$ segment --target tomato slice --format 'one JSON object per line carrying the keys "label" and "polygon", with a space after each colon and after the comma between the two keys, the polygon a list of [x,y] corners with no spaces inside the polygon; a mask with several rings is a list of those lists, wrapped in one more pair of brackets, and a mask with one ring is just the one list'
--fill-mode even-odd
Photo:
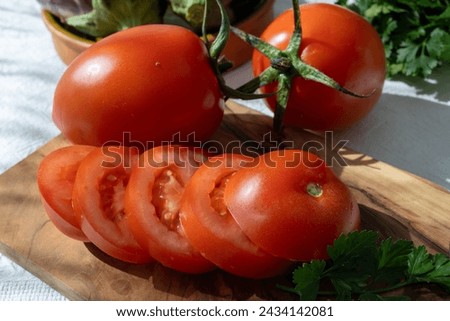
{"label": "tomato slice", "polygon": [[224,200],[227,207],[243,231],[253,242],[272,255],[294,260],[307,261],[314,259],[327,259],[327,246],[332,244],[339,235],[359,228],[360,219],[358,206],[346,185],[337,178],[330,168],[326,167],[325,162],[313,154],[299,150],[273,151],[261,156],[255,166],[248,166],[238,171],[229,181],[225,190]]}
{"label": "tomato slice", "polygon": [[89,241],[85,234],[81,231],[78,218],[77,218],[72,206],[72,192],[76,173],[81,162],[95,147],[83,145],[70,145],[56,150],[45,156],[39,166],[37,174],[37,182],[43,206],[50,219],[59,230],[66,235],[74,239],[86,242]]}
{"label": "tomato slice", "polygon": [[253,161],[252,158],[236,154],[225,154],[216,157],[212,157],[197,170],[186,187],[180,211],[180,217],[182,225],[187,237],[193,246],[199,250],[206,258],[224,270],[235,275],[251,278],[266,278],[275,276],[285,272],[291,263],[284,259],[277,258],[260,249],[244,234],[225,205],[223,198],[229,180],[240,168]]}
{"label": "tomato slice", "polygon": [[90,152],[81,163],[76,176],[72,196],[74,209],[80,219],[81,229],[92,243],[107,254],[117,259],[127,262],[140,264],[152,261],[150,255],[135,240],[128,226],[127,218],[124,213],[124,195],[133,165],[138,159],[139,155],[137,149],[118,146],[106,146]]}
{"label": "tomato slice", "polygon": [[188,148],[174,145],[165,145],[148,150],[141,155],[138,166],[133,169],[126,192],[125,201],[125,211],[130,228],[139,244],[149,252],[151,256],[163,265],[181,272],[190,273],[202,273],[214,269],[215,265],[203,257],[187,240],[180,226],[179,215],[180,201],[186,184],[199,166],[205,159],[203,155]]}

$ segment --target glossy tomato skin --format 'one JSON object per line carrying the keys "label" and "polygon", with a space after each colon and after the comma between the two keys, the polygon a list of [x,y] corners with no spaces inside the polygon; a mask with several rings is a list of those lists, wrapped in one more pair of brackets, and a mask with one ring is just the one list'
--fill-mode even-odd
{"label": "glossy tomato skin", "polygon": [[78,168],[81,162],[96,147],[80,145],[70,145],[53,151],[44,157],[39,166],[37,174],[37,181],[42,202],[44,209],[55,226],[64,234],[74,239],[86,242],[90,241],[80,229],[79,221],[72,207],[72,192],[75,179]]}
{"label": "glossy tomato skin", "polygon": [[[386,68],[384,48],[380,38],[376,31],[364,18],[349,10],[335,4],[316,3],[300,5],[302,32],[302,40],[299,55],[304,62],[313,66],[332,78],[342,86],[356,93],[363,95],[372,94],[367,98],[356,98],[337,91],[315,82],[298,77],[294,80],[285,115],[284,124],[292,126],[317,130],[330,130],[347,128],[360,120],[370,112],[380,98],[386,74]],[[283,13],[274,20],[261,35],[262,39],[281,49],[286,48],[293,30],[294,24],[293,12],[291,8]],[[270,65],[269,60],[256,50],[253,55],[253,69],[257,76]],[[272,84],[264,87],[263,92],[273,92],[276,87]],[[267,101],[270,108],[274,110],[275,102],[274,97],[269,97]]]}
{"label": "glossy tomato skin", "polygon": [[[327,258],[326,248],[342,233],[346,233],[358,229],[360,225],[359,209],[349,190],[334,174],[321,159],[310,153],[298,150],[272,151],[261,156],[255,166],[249,166],[238,171],[228,182],[224,197],[226,205],[244,233],[256,244],[270,254],[292,260],[308,261],[312,259],[323,259]],[[319,196],[309,195],[308,189],[319,185],[323,193]]]}
{"label": "glossy tomato skin", "polygon": [[178,141],[204,140],[214,133],[221,121],[223,114],[223,98],[216,78],[210,66],[205,47],[198,36],[185,28],[169,25],[146,25],[132,28],[116,33],[96,43],[76,58],[69,66],[61,78],[55,91],[53,109],[53,120],[64,135],[74,143],[100,146],[106,144],[136,145],[147,149],[151,143],[158,145],[164,141]]}
{"label": "glossy tomato skin", "polygon": [[90,241],[101,250],[110,256],[125,262],[142,264],[154,261],[147,251],[140,247],[131,233],[124,211],[124,195],[132,168],[139,155],[137,149],[120,146],[106,146],[101,148],[97,148],[86,156],[80,164],[76,175],[72,193],[73,208],[79,219],[81,229]]}
{"label": "glossy tomato skin", "polygon": [[188,241],[180,225],[179,214],[180,201],[184,192],[184,187],[200,165],[205,159],[203,155],[185,147],[170,145],[163,145],[144,152],[140,157],[138,165],[133,169],[125,195],[125,212],[131,230],[138,243],[149,252],[152,257],[165,266],[181,272],[195,274],[207,272],[217,267],[201,255]]}
{"label": "glossy tomato skin", "polygon": [[224,203],[223,196],[228,180],[245,165],[254,160],[238,154],[225,154],[218,156],[212,157],[197,170],[185,188],[180,209],[180,218],[183,229],[190,243],[210,261],[229,273],[243,277],[258,279],[271,277],[282,274],[292,265],[289,261],[271,255],[262,250],[248,239],[227,209]]}

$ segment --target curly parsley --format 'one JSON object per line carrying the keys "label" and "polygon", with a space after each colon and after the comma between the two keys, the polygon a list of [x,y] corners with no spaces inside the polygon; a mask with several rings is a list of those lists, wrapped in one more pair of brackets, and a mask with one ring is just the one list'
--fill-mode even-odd
{"label": "curly parsley", "polygon": [[450,0],[419,0],[415,1],[405,0],[358,0],[354,1],[344,0],[339,0],[335,3],[349,8],[365,17],[376,29],[380,35],[385,47],[389,76],[400,74],[424,77],[429,76],[435,68],[445,63],[450,63]]}

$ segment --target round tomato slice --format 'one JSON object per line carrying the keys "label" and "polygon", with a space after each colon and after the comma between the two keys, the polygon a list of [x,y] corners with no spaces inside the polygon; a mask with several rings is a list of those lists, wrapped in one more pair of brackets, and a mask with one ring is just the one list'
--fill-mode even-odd
{"label": "round tomato slice", "polygon": [[87,155],[80,165],[75,180],[72,197],[74,209],[80,219],[81,229],[92,243],[108,255],[123,261],[133,263],[146,263],[152,260],[147,251],[140,247],[134,238],[128,226],[127,218],[124,213],[124,195],[133,165],[138,159],[139,155],[137,149],[118,146],[109,146],[96,149]]}
{"label": "round tomato slice", "polygon": [[326,167],[325,162],[313,154],[298,150],[280,150],[261,155],[255,166],[247,167],[240,170],[229,180],[224,194],[225,204],[243,231],[253,242],[272,255],[294,260],[307,261],[314,259],[327,259],[327,247],[342,233],[347,233],[359,228],[360,220],[358,205],[354,200],[349,189],[336,177],[330,168]]}
{"label": "round tomato slice", "polygon": [[130,228],[139,244],[149,252],[151,256],[163,265],[181,272],[190,273],[202,273],[214,269],[215,265],[208,261],[196,250],[192,246],[186,238],[180,226],[179,215],[180,202],[185,186],[199,166],[204,160],[204,156],[186,147],[165,145],[148,150],[141,155],[138,166],[132,171],[125,197],[125,211]]}
{"label": "round tomato slice", "polygon": [[83,145],[70,145],[56,150],[45,156],[39,166],[37,174],[37,182],[43,206],[50,219],[59,230],[66,235],[74,239],[86,242],[89,241],[80,228],[79,224],[79,220],[74,212],[72,205],[72,191],[76,173],[81,162],[95,147]]}
{"label": "round tomato slice", "polygon": [[223,197],[229,180],[238,170],[254,159],[236,154],[226,154],[211,158],[198,169],[186,187],[180,211],[180,218],[183,229],[192,245],[196,248],[209,260],[224,270],[235,275],[251,278],[264,278],[276,276],[286,271],[291,263],[284,259],[277,258],[267,253],[254,244],[243,232],[229,212],[224,203]]}

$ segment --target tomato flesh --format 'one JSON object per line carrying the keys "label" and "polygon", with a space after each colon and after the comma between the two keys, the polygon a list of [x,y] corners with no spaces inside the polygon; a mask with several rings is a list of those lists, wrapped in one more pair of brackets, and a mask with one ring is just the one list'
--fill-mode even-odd
{"label": "tomato flesh", "polygon": [[179,215],[180,201],[186,184],[203,160],[203,156],[187,148],[172,145],[157,147],[143,153],[140,158],[139,163],[133,170],[126,193],[125,202],[125,212],[132,231],[139,244],[149,252],[151,256],[163,265],[181,272],[190,273],[201,273],[209,271],[217,267],[202,256],[190,243],[186,238],[180,226]]}
{"label": "tomato flesh", "polygon": [[76,174],[81,162],[95,147],[80,145],[72,145],[55,150],[47,155],[41,162],[38,169],[37,177],[37,181],[42,202],[45,210],[51,220],[60,231],[71,238],[85,242],[89,241],[82,231],[79,225],[79,220],[74,212],[72,205],[72,192]]}
{"label": "tomato flesh", "polygon": [[147,251],[140,247],[131,233],[124,211],[124,195],[130,176],[132,165],[138,158],[138,150],[117,146],[110,146],[96,149],[87,155],[81,163],[75,179],[72,197],[74,209],[80,219],[81,229],[92,243],[105,253],[117,259],[127,262],[141,264],[153,261]]}
{"label": "tomato flesh", "polygon": [[179,228],[178,212],[179,212],[181,198],[184,188],[181,182],[176,178],[173,170],[167,169],[160,174],[155,180],[152,195],[153,204],[155,207],[156,214],[164,225],[166,225],[170,230],[175,231]]}
{"label": "tomato flesh", "polygon": [[278,275],[285,271],[290,264],[287,260],[281,259],[268,254],[253,243],[242,231],[228,210],[224,202],[224,195],[229,179],[243,166],[251,160],[245,156],[229,154],[211,158],[208,162],[202,165],[193,176],[187,186],[183,197],[180,215],[182,226],[190,243],[209,260],[224,270],[235,275],[251,278],[265,278]]}
{"label": "tomato flesh", "polygon": [[359,210],[349,190],[317,156],[300,150],[283,150],[262,155],[256,165],[239,170],[228,182],[224,197],[225,203],[231,214],[247,237],[262,249],[273,255],[293,260],[308,261],[312,259],[327,259],[327,247],[342,233],[347,233],[358,228],[360,223]]}

